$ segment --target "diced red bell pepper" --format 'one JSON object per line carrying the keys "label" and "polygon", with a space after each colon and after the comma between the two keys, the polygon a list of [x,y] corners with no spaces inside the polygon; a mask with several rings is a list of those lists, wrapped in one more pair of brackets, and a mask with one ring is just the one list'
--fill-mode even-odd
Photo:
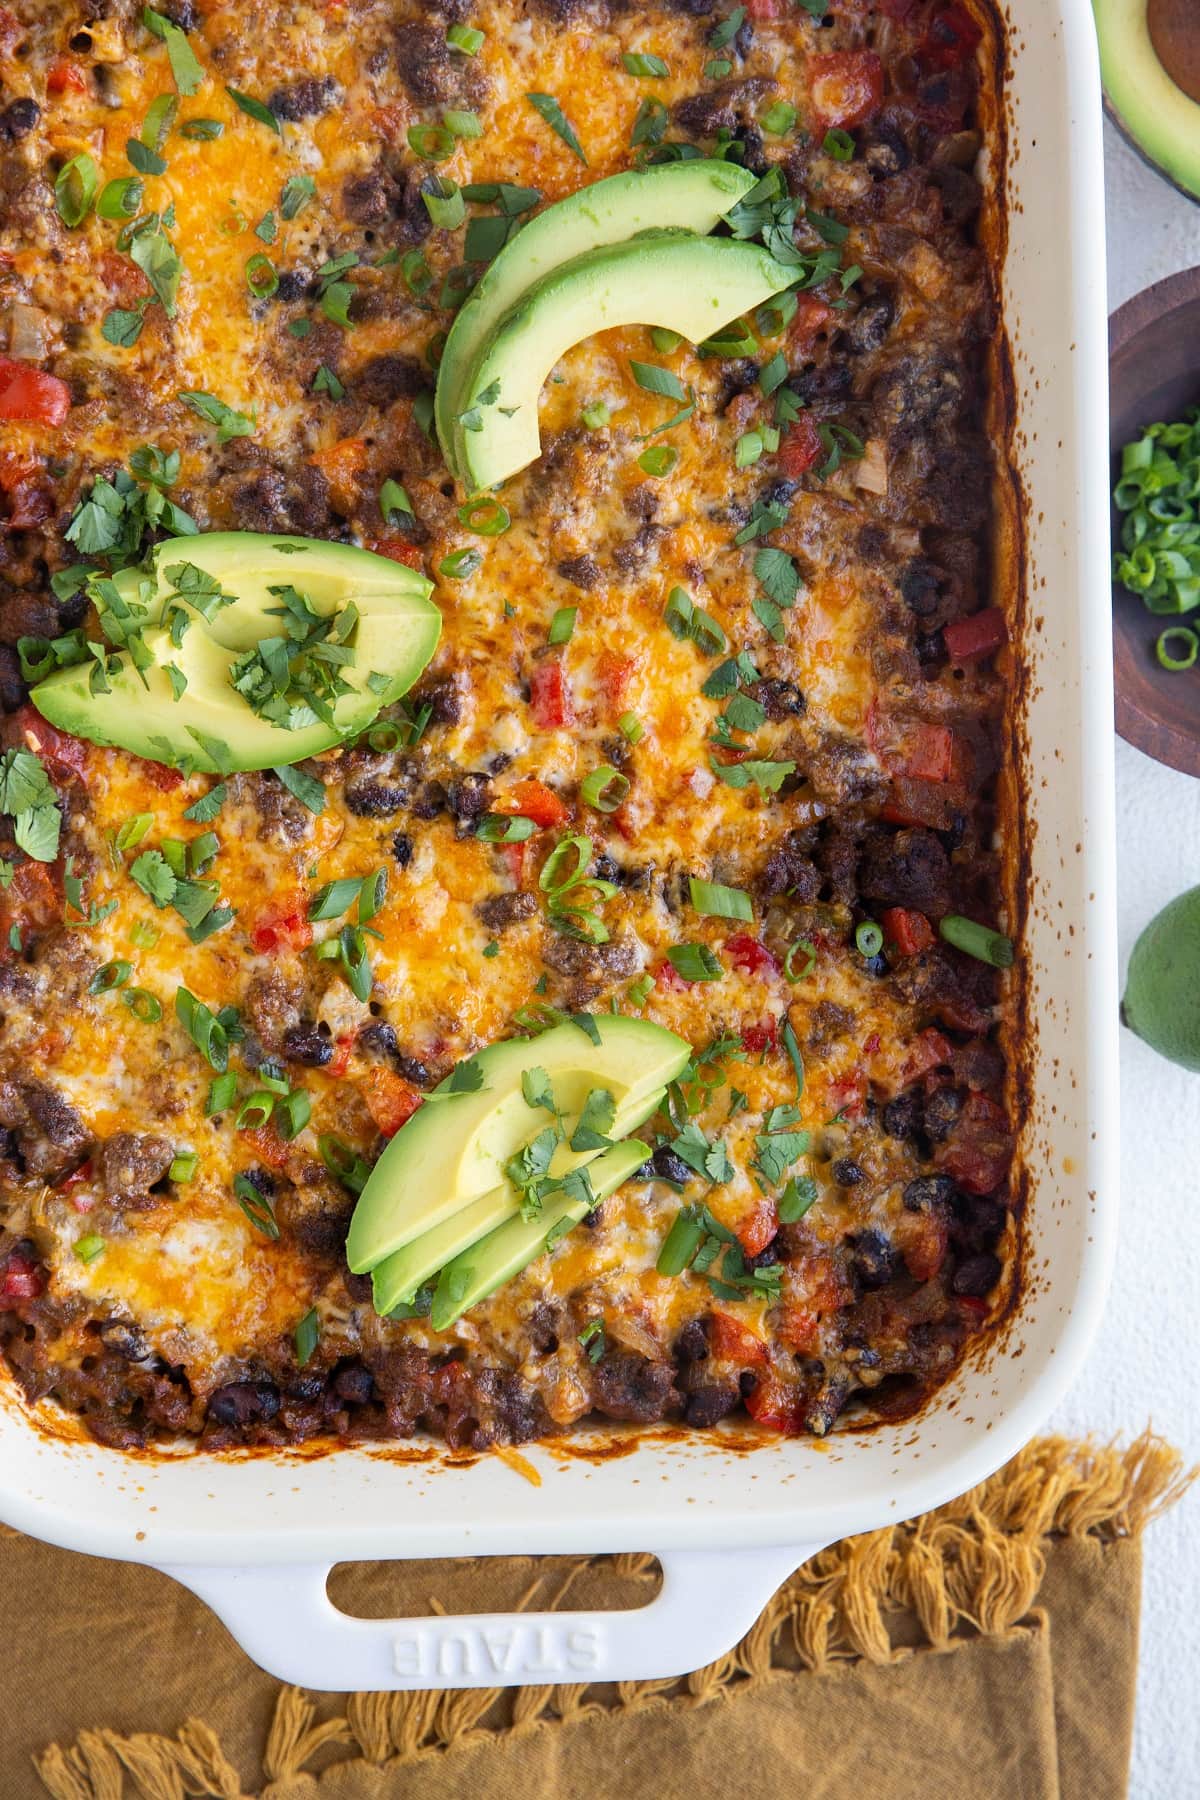
{"label": "diced red bell pepper", "polygon": [[169,765],[157,762],[137,756],[131,755],[129,759],[131,765],[146,782],[164,792],[170,792],[182,784],[184,777],[180,770]]}
{"label": "diced red bell pepper", "polygon": [[788,329],[788,341],[793,350],[803,357],[810,355],[816,336],[834,317],[832,309],[827,302],[811,292],[796,295],[797,310]]}
{"label": "diced red bell pepper", "polygon": [[695,984],[682,976],[672,963],[664,958],[651,971],[657,987],[667,992],[685,992]]}
{"label": "diced red bell pepper", "polygon": [[935,1069],[950,1064],[952,1051],[949,1041],[934,1028],[930,1027],[922,1031],[911,1045],[902,1072],[902,1082],[906,1085]]}
{"label": "diced red bell pepper", "polygon": [[825,450],[816,425],[808,414],[804,413],[786,429],[781,440],[777,461],[781,474],[790,479],[795,479],[807,472],[825,456]]}
{"label": "diced red bell pepper", "polygon": [[305,911],[293,902],[271,910],[261,915],[252,927],[250,933],[252,947],[257,953],[266,954],[281,950],[298,951],[309,947],[313,941],[313,930]]}
{"label": "diced red bell pepper", "polygon": [[65,421],[71,405],[70,389],[63,380],[19,360],[0,356],[0,419],[13,422],[25,422],[58,427]]}
{"label": "diced red bell pepper", "polygon": [[357,1032],[350,1032],[337,1037],[334,1058],[328,1066],[328,1071],[331,1076],[339,1079],[344,1076],[351,1060],[357,1040]]}
{"label": "diced red bell pepper", "polygon": [[382,1066],[376,1066],[367,1071],[359,1084],[373,1121],[382,1135],[391,1138],[423,1103],[423,1096],[394,1071]]}
{"label": "diced red bell pepper", "polygon": [[848,128],[862,124],[877,112],[883,100],[883,70],[880,58],[874,51],[845,51],[809,59],[809,87],[814,115],[814,130],[818,137],[831,128]]}
{"label": "diced red bell pepper", "polygon": [[952,774],[955,739],[951,728],[923,722],[915,732],[906,750],[903,773],[911,779],[942,783],[948,781]]}
{"label": "diced red bell pepper", "polygon": [[562,661],[557,658],[546,658],[537,664],[532,675],[530,704],[535,728],[540,731],[551,731],[574,724],[575,720],[573,699]]}
{"label": "diced red bell pepper", "polygon": [[52,94],[61,94],[65,92],[86,93],[88,85],[86,76],[80,65],[62,56],[55,58],[50,66],[47,77],[47,91]]}
{"label": "diced red bell pepper", "polygon": [[738,933],[726,940],[725,949],[736,969],[745,974],[754,975],[764,974],[779,975],[779,963],[771,952],[758,940],[744,933]]}
{"label": "diced red bell pepper", "polygon": [[866,1056],[875,1056],[881,1048],[882,1039],[878,1032],[871,1032],[863,1042],[862,1047],[862,1053]]}
{"label": "diced red bell pepper", "polygon": [[625,692],[638,667],[638,658],[622,655],[607,649],[601,652],[597,668],[598,679],[611,712],[616,713],[622,709]]}
{"label": "diced red bell pepper", "polygon": [[370,547],[375,553],[419,571],[423,565],[423,553],[419,548],[398,536],[385,535],[370,540]]}
{"label": "diced red bell pepper", "polygon": [[720,1310],[713,1310],[709,1328],[710,1347],[713,1355],[746,1365],[766,1362],[766,1345],[758,1335],[732,1316]]}
{"label": "diced red bell pepper", "polygon": [[953,824],[954,810],[946,784],[914,780],[906,776],[897,776],[892,782],[889,797],[881,808],[881,816],[888,822],[910,827],[921,826],[936,830],[948,830]]}
{"label": "diced red bell pepper", "polygon": [[972,1093],[968,1097],[952,1134],[947,1143],[936,1146],[935,1157],[936,1164],[969,1193],[988,1196],[997,1189],[1005,1178],[1013,1155],[1014,1143],[1007,1116],[1002,1108],[984,1094]]}
{"label": "diced red bell pepper", "polygon": [[855,1071],[847,1075],[833,1080],[829,1085],[828,1093],[834,1116],[841,1116],[855,1119],[861,1116],[864,1108],[867,1082],[865,1072]]}
{"label": "diced red bell pepper", "polygon": [[765,1374],[759,1378],[754,1389],[745,1399],[746,1409],[757,1423],[786,1435],[799,1435],[803,1428],[802,1410],[796,1391],[771,1374]]}
{"label": "diced red bell pepper", "polygon": [[927,918],[921,912],[900,908],[891,908],[883,911],[879,921],[884,933],[885,944],[893,945],[900,956],[913,956],[931,947],[935,940],[933,931]]}
{"label": "diced red bell pepper", "polygon": [[935,1210],[931,1209],[919,1214],[906,1214],[899,1237],[900,1246],[906,1267],[913,1278],[919,1281],[928,1281],[936,1275],[944,1262],[948,1245],[948,1226],[944,1217]]}
{"label": "diced red bell pepper", "polygon": [[979,659],[992,654],[1008,642],[1007,624],[1003,611],[997,607],[990,607],[964,619],[952,621],[944,627],[943,636],[947,652],[952,662],[962,663]]}
{"label": "diced red bell pepper", "polygon": [[764,1199],[757,1202],[736,1226],[736,1234],[743,1250],[747,1256],[756,1256],[770,1244],[778,1232],[779,1224],[775,1201]]}
{"label": "diced red bell pepper", "polygon": [[781,0],[745,0],[747,14],[752,21],[759,23],[768,22],[779,17],[781,5]]}
{"label": "diced red bell pepper", "polygon": [[7,888],[0,892],[0,923],[5,940],[14,923],[20,929],[41,930],[62,916],[62,899],[59,884],[48,866],[39,862],[30,861],[17,865]]}
{"label": "diced red bell pepper", "polygon": [[563,800],[545,784],[536,778],[526,778],[516,783],[511,791],[496,802],[496,811],[523,816],[541,828],[546,829],[562,825],[569,817],[569,809]]}
{"label": "diced red bell pepper", "polygon": [[8,1255],[0,1272],[0,1303],[32,1299],[41,1295],[45,1287],[45,1275],[30,1256],[19,1249],[13,1249]]}
{"label": "diced red bell pepper", "polygon": [[808,1306],[792,1302],[785,1305],[781,1311],[778,1327],[778,1336],[787,1347],[802,1354],[814,1354],[819,1347],[820,1323],[817,1313]]}
{"label": "diced red bell pepper", "polygon": [[527,862],[528,840],[500,846],[502,855],[509,868],[510,876],[515,887],[521,888],[525,880]]}
{"label": "diced red bell pepper", "polygon": [[243,1134],[246,1141],[253,1149],[254,1155],[258,1161],[277,1171],[283,1170],[287,1165],[289,1157],[289,1147],[278,1135],[272,1124],[268,1124]]}
{"label": "diced red bell pepper", "polygon": [[982,39],[982,31],[963,6],[953,3],[940,8],[932,18],[918,50],[919,59],[926,68],[941,70],[959,67],[972,59]]}
{"label": "diced red bell pepper", "polygon": [[741,1032],[742,1046],[749,1055],[775,1052],[778,1047],[778,1029],[775,1019],[770,1019],[760,1023],[743,1026]]}

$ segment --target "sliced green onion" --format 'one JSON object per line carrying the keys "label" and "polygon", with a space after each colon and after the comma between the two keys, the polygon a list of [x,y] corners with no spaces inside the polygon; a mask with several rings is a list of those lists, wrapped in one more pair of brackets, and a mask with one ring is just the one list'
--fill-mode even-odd
{"label": "sliced green onion", "polygon": [[161,936],[161,930],[145,921],[136,921],[130,929],[130,940],[135,947],[149,949],[155,947]]}
{"label": "sliced green onion", "polygon": [[195,141],[213,141],[222,136],[225,128],[223,122],[214,119],[199,117],[184,122],[179,128],[180,135],[187,139]]}
{"label": "sliced green onion", "polygon": [[91,209],[99,183],[99,170],[92,156],[84,150],[69,160],[60,171],[55,182],[55,198],[57,211],[64,224],[71,228],[79,227]]}
{"label": "sliced green onion", "polygon": [[236,1096],[237,1078],[231,1070],[214,1078],[210,1084],[206,1107],[207,1116],[214,1116],[227,1110]]}
{"label": "sliced green onion", "polygon": [[91,1233],[80,1237],[74,1244],[75,1255],[85,1264],[89,1264],[96,1260],[103,1252],[106,1247],[106,1240],[97,1234]]}
{"label": "sliced green onion", "polygon": [[690,982],[705,982],[720,979],[726,971],[718,956],[706,945],[695,943],[687,943],[667,948],[667,959],[683,979]]}
{"label": "sliced green onion", "polygon": [[626,72],[635,77],[664,78],[668,76],[669,70],[667,63],[655,53],[623,52],[621,59]]}
{"label": "sliced green onion", "polygon": [[479,139],[483,134],[483,127],[475,111],[450,109],[443,114],[444,125],[457,139],[468,140]]}
{"label": "sliced green onion", "polygon": [[158,1023],[162,1017],[162,1007],[158,999],[142,986],[122,989],[122,999],[124,1003],[139,1021],[145,1023]]}
{"label": "sliced green onion", "polygon": [[785,1188],[778,1198],[776,1205],[777,1215],[781,1224],[797,1223],[808,1212],[818,1197],[817,1185],[811,1177],[790,1178]]}
{"label": "sliced green onion", "polygon": [[463,224],[465,217],[465,204],[459,186],[445,177],[430,177],[431,191],[422,190],[422,197],[434,227],[450,230],[455,230]]}
{"label": "sliced green onion", "polygon": [[177,95],[164,93],[156,96],[149,106],[139,139],[145,147],[155,152],[160,152],[178,112],[179,102]]}
{"label": "sliced green onion", "polygon": [[549,646],[556,646],[568,643],[573,635],[579,608],[575,606],[568,606],[557,609],[551,621],[547,641]]}
{"label": "sliced green onion", "polygon": [[196,1152],[180,1153],[173,1158],[168,1170],[168,1179],[181,1185],[193,1181],[199,1166],[200,1158]]}
{"label": "sliced green onion", "polygon": [[[592,853],[592,841],[589,836],[579,835],[562,839],[547,859],[539,875],[539,885],[542,891],[550,894],[564,891],[583,879]],[[575,868],[560,881],[559,876],[564,864],[573,852],[576,859]]]}
{"label": "sliced green onion", "polygon": [[276,1095],[265,1089],[261,1089],[253,1092],[242,1104],[236,1116],[236,1128],[240,1130],[258,1130],[264,1128],[270,1121],[276,1105]]}
{"label": "sliced green onion", "polygon": [[868,920],[860,923],[856,929],[855,936],[856,948],[865,958],[870,959],[876,956],[882,948],[884,939],[882,929],[876,922]]}
{"label": "sliced green onion", "polygon": [[960,915],[948,914],[939,921],[939,933],[944,941],[967,954],[994,967],[1005,968],[1012,966],[1014,959],[1014,947],[1012,941],[1005,935]]}
{"label": "sliced green onion", "polygon": [[735,447],[735,466],[740,469],[752,466],[759,461],[764,452],[764,439],[761,431],[754,429],[743,434],[737,441]]}
{"label": "sliced green onion", "polygon": [[604,764],[590,773],[581,784],[580,795],[585,804],[605,814],[616,812],[628,794],[630,786],[628,778],[611,765]]}
{"label": "sliced green onion", "polygon": [[855,140],[845,131],[838,128],[827,130],[822,143],[822,151],[836,161],[848,163],[853,159],[856,148]]}
{"label": "sliced green onion", "polygon": [[770,135],[784,136],[794,128],[798,116],[796,107],[788,102],[776,101],[759,115],[759,122]]}
{"label": "sliced green onion", "polygon": [[465,580],[475,573],[482,565],[483,559],[481,552],[473,548],[465,548],[451,553],[444,557],[438,565],[438,572],[443,578],[451,580]]}
{"label": "sliced green onion", "polygon": [[289,1092],[277,1101],[274,1119],[275,1130],[284,1141],[291,1142],[310,1121],[312,1108],[310,1096],[304,1089],[298,1089]]}
{"label": "sliced green onion", "polygon": [[450,47],[470,56],[476,55],[485,41],[485,34],[480,30],[463,25],[452,25],[447,32],[447,42]]}
{"label": "sliced green onion", "polygon": [[132,964],[123,959],[117,959],[105,963],[96,972],[89,983],[88,992],[92,995],[101,995],[125,986],[132,976]]}
{"label": "sliced green onion", "polygon": [[[1161,633],[1156,642],[1156,658],[1164,669],[1171,671],[1185,670],[1195,665],[1200,647],[1200,639],[1195,631],[1187,627],[1169,627]],[[1173,649],[1171,645],[1178,645],[1179,649]]]}
{"label": "sliced green onion", "polygon": [[260,252],[251,256],[246,263],[244,273],[247,286],[254,297],[259,299],[270,298],[279,288],[279,277],[274,264],[268,256]]}
{"label": "sliced green onion", "polygon": [[263,1235],[272,1240],[277,1240],[280,1235],[272,1201],[263,1195],[251,1180],[245,1174],[238,1174],[234,1181],[234,1193],[246,1218]]}
{"label": "sliced green onion", "polygon": [[138,175],[113,179],[106,183],[100,194],[96,204],[97,215],[108,220],[121,220],[130,218],[136,215],[141,205],[144,192],[144,182]]}
{"label": "sliced green onion", "polygon": [[320,1334],[319,1317],[316,1308],[311,1308],[296,1325],[294,1337],[297,1366],[304,1369],[316,1350]]}
{"label": "sliced green onion", "polygon": [[681,334],[663,327],[654,326],[650,328],[650,338],[655,349],[661,354],[672,354],[683,341]]}
{"label": "sliced green onion", "polygon": [[458,520],[464,527],[480,535],[492,537],[501,535],[511,527],[511,516],[507,509],[491,496],[480,496],[458,507]]}
{"label": "sliced green onion", "polygon": [[617,728],[632,746],[636,746],[645,737],[645,729],[635,713],[629,710],[620,716],[617,721]]}
{"label": "sliced green onion", "polygon": [[[805,939],[796,939],[790,944],[782,966],[785,977],[788,981],[793,982],[806,978],[815,966],[817,961],[817,949],[811,942]],[[803,957],[803,964],[798,965],[797,959]]]}
{"label": "sliced green onion", "polygon": [[476,828],[476,835],[481,841],[505,844],[525,841],[534,834],[536,827],[533,821],[520,815],[486,814]]}
{"label": "sliced green onion", "polygon": [[663,478],[673,470],[679,460],[679,452],[672,446],[660,445],[650,447],[641,453],[638,459],[638,466],[648,475],[655,478]]}
{"label": "sliced green onion", "polygon": [[754,917],[753,905],[749,894],[743,890],[718,883],[708,882],[690,876],[689,881],[692,908],[702,915],[752,922]]}
{"label": "sliced green onion", "polygon": [[326,1168],[349,1192],[360,1194],[371,1172],[369,1165],[338,1137],[329,1134],[318,1137],[318,1151]]}
{"label": "sliced green onion", "polygon": [[594,402],[583,407],[581,414],[582,421],[585,427],[590,430],[597,430],[605,427],[610,423],[611,415],[609,407],[603,402]]}
{"label": "sliced green onion", "polygon": [[693,1210],[688,1207],[677,1215],[661,1247],[656,1263],[656,1272],[667,1277],[677,1277],[691,1263],[705,1236],[704,1226]]}

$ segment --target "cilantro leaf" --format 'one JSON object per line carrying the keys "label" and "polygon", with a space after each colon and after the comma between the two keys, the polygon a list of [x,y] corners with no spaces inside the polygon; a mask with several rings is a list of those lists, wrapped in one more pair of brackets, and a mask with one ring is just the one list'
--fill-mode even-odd
{"label": "cilantro leaf", "polygon": [[613,1094],[606,1088],[595,1088],[588,1093],[582,1113],[570,1139],[570,1148],[576,1151],[607,1149],[612,1143],[611,1133],[616,1113],[616,1104]]}

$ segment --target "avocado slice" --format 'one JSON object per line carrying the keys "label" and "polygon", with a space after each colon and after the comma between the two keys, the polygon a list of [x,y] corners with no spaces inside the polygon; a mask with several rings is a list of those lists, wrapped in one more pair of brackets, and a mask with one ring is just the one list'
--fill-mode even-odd
{"label": "avocado slice", "polygon": [[1155,4],[1153,0],[1093,0],[1107,110],[1118,128],[1140,154],[1186,194],[1200,199],[1200,52],[1194,6],[1187,0],[1174,4]]}
{"label": "avocado slice", "polygon": [[[330,748],[370,723],[380,709],[405,693],[431,658],[440,634],[441,616],[429,598],[431,583],[407,566],[352,546],[277,534],[214,533],[167,540],[154,549],[149,573],[134,567],[112,578],[124,603],[146,608],[143,641],[152,661],[140,674],[124,655],[106,693],[92,691],[93,663],[61,669],[31,690],[33,703],[50,723],[100,745],[116,745],[155,761],[219,773],[287,765]],[[236,658],[283,631],[279,598],[270,589],[293,586],[317,613],[328,616],[353,602],[360,616],[351,641],[355,659],[339,671],[353,691],[335,700],[332,725],[318,720],[290,731],[257,714],[230,683]],[[177,582],[168,572],[183,566],[213,578],[234,600],[211,611],[211,618],[176,598]],[[172,642],[168,619],[176,609],[190,621],[178,645]],[[167,667],[172,664],[187,683],[177,699]]]}
{"label": "avocado slice", "polygon": [[[547,1237],[553,1232],[556,1241],[589,1211],[587,1203],[558,1195],[549,1198],[537,1218],[526,1222],[518,1215],[496,1229],[444,1267],[435,1290],[430,1317],[434,1330],[445,1330],[470,1307],[482,1301],[547,1249]],[[651,1153],[648,1145],[635,1139],[612,1146],[588,1167],[592,1190],[596,1202],[608,1197],[643,1164]]]}
{"label": "avocado slice", "polygon": [[779,262],[760,246],[729,238],[699,237],[687,232],[661,232],[589,252],[552,271],[526,293],[500,323],[480,357],[464,395],[465,411],[478,415],[473,429],[462,428],[462,477],[475,490],[497,485],[535,460],[540,453],[538,406],[542,385],[562,355],[577,342],[601,330],[636,323],[665,327],[697,342],[794,282],[796,270]]}
{"label": "avocado slice", "polygon": [[[386,1257],[450,1219],[478,1198],[506,1185],[505,1164],[551,1122],[549,1114],[527,1104],[522,1091],[521,1075],[539,1066],[547,1072],[570,1136],[592,1088],[608,1088],[618,1105],[614,1134],[627,1130],[642,1101],[682,1073],[692,1052],[684,1039],[643,1019],[601,1014],[588,1021],[589,1032],[570,1022],[554,1027],[535,1039],[511,1039],[489,1046],[459,1066],[390,1141],[364,1186],[352,1218],[346,1248],[348,1265],[354,1273],[369,1272]],[[572,1153],[563,1145],[549,1168],[557,1176],[569,1167]],[[480,1084],[472,1091],[464,1085],[464,1074]]]}
{"label": "avocado slice", "polygon": [[[520,1212],[519,1199],[510,1182],[506,1182],[450,1217],[444,1224],[422,1234],[375,1266],[373,1273],[373,1302],[377,1314],[387,1314],[403,1302],[411,1302],[419,1288],[434,1274],[477,1241]],[[622,1109],[614,1122],[613,1132],[619,1136],[636,1129],[654,1114],[665,1096],[666,1087],[658,1087],[633,1108]],[[555,1165],[555,1174],[565,1174],[569,1169],[594,1163],[601,1154],[600,1150],[569,1153]]]}
{"label": "avocado slice", "polygon": [[528,289],[552,270],[592,249],[624,241],[645,230],[678,227],[706,235],[755,184],[756,177],[740,166],[723,160],[701,158],[622,173],[590,184],[539,213],[500,251],[455,317],[439,363],[435,410],[436,426],[443,453],[453,473],[459,474],[456,419],[476,361],[495,327]]}

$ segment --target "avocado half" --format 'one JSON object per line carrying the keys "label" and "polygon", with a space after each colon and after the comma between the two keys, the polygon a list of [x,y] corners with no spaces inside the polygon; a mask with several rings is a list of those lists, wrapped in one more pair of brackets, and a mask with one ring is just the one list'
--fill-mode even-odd
{"label": "avocado half", "polygon": [[1200,200],[1200,11],[1195,0],[1093,0],[1107,113],[1131,145],[1181,191]]}
{"label": "avocado half", "polygon": [[586,253],[551,271],[522,296],[487,341],[463,397],[475,418],[473,428],[461,430],[461,473],[474,490],[496,486],[537,459],[541,451],[538,410],[541,388],[556,363],[572,345],[599,331],[635,323],[664,327],[698,343],[794,282],[796,269],[775,260],[762,246],[730,238],[700,237],[686,231],[652,233]]}
{"label": "avocado half", "polygon": [[[433,655],[440,635],[441,615],[429,598],[432,583],[406,566],[353,546],[277,534],[205,533],[167,540],[155,548],[149,571],[131,567],[112,578],[125,605],[146,607],[143,641],[152,661],[139,672],[126,655],[109,675],[107,691],[94,691],[94,663],[61,669],[33,688],[30,699],[50,724],[100,745],[115,745],[153,761],[213,773],[286,766],[330,748],[369,725],[381,708],[406,693]],[[332,614],[353,603],[359,616],[352,640],[353,662],[339,670],[350,688],[332,707],[332,724],[320,721],[288,730],[257,714],[230,683],[236,658],[284,632],[275,588],[293,586],[318,614]],[[213,579],[232,602],[201,612],[177,595],[189,568]],[[171,637],[170,618],[177,610],[189,621],[178,643]]]}
{"label": "avocado half", "polygon": [[459,460],[461,433],[455,425],[472,372],[487,339],[505,315],[533,285],[556,268],[582,254],[650,230],[679,227],[703,236],[755,185],[756,178],[741,166],[717,159],[699,158],[680,163],[656,165],[602,179],[551,205],[531,219],[493,261],[455,317],[440,360],[435,405],[435,422],[443,453],[453,473],[463,478]]}

